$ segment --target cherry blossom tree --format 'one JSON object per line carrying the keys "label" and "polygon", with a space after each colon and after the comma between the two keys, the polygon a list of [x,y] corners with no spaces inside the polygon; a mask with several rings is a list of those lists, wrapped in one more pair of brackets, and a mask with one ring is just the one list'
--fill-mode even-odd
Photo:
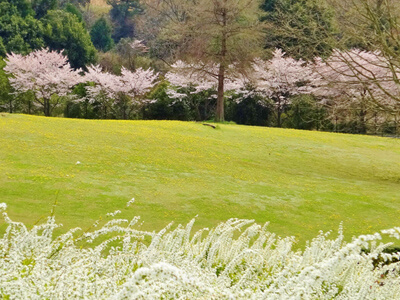
{"label": "cherry blossom tree", "polygon": [[[302,60],[296,60],[290,57],[286,57],[284,52],[280,49],[276,49],[273,54],[273,58],[267,61],[257,59],[253,66],[254,71],[253,76],[253,81],[259,93],[262,93],[267,99],[271,99],[275,108],[278,128],[282,126],[282,114],[290,103],[290,96],[301,94],[307,94],[312,92],[310,83],[315,81],[315,75],[311,67]],[[268,105],[271,104],[266,100],[263,104]]]}
{"label": "cherry blossom tree", "polygon": [[[218,83],[216,74],[219,68],[217,65],[211,64],[206,65],[201,63],[195,64],[186,63],[179,60],[173,64],[171,69],[165,76],[166,80],[170,83],[170,87],[167,92],[170,97],[186,103],[192,110],[196,112],[196,117],[199,121],[201,118],[199,108],[201,102],[205,101],[206,110],[210,102],[216,102],[217,96],[217,91]],[[240,90],[244,86],[243,77],[241,74],[234,71],[234,66],[228,66],[224,82],[225,94],[233,91]]]}
{"label": "cherry blossom tree", "polygon": [[116,46],[116,50],[118,54],[119,54],[123,61],[121,64],[125,66],[127,69],[131,70],[135,70],[137,67],[137,60],[139,56],[144,54],[148,52],[149,48],[140,40],[133,40],[129,38],[122,38]]}
{"label": "cherry blossom tree", "polygon": [[316,58],[315,71],[319,76],[320,82],[317,83],[319,94],[332,96],[336,97],[344,95],[350,98],[357,97],[368,97],[377,104],[382,106],[394,104],[400,95],[399,82],[396,75],[400,74],[400,69],[398,69],[388,60],[378,52],[370,52],[357,49],[346,51],[334,50],[332,55],[326,60]]}
{"label": "cherry blossom tree", "polygon": [[83,78],[80,74],[81,70],[76,70],[72,69],[66,57],[59,52],[42,49],[33,52],[26,56],[12,53],[7,55],[6,60],[6,66],[4,70],[11,75],[10,79],[10,83],[17,93],[23,93],[31,91],[35,98],[42,108],[45,116],[50,116],[54,108],[60,104],[62,97],[68,95],[72,87],[81,82]]}
{"label": "cherry blossom tree", "polygon": [[[172,69],[165,75],[166,80],[175,88],[192,88],[195,90],[191,93],[197,93],[205,90],[212,89],[216,88],[217,83],[211,69],[215,69],[212,65],[207,67],[199,64],[190,64],[179,60],[172,65]],[[170,91],[172,93],[175,91],[171,88]],[[181,97],[177,93],[177,98]]]}
{"label": "cherry blossom tree", "polygon": [[[314,81],[315,74],[310,66],[301,60],[296,60],[286,56],[282,50],[278,49],[274,51],[272,60],[264,61],[260,59],[256,59],[252,66],[252,70],[248,75],[235,71],[236,65],[230,65],[226,70],[226,75],[224,81],[225,92],[233,92],[242,96],[238,98],[237,102],[251,95],[262,95],[265,100],[261,103],[266,106],[272,105],[269,100],[272,100],[276,111],[277,125],[282,126],[281,118],[282,114],[290,103],[290,96],[305,93],[311,93],[312,90],[309,84]],[[195,65],[178,61],[172,66],[172,70],[166,74],[166,79],[171,83],[172,87],[169,91],[170,95],[179,99],[184,99],[188,96],[187,93],[180,93],[182,87],[188,88],[191,87],[190,93],[194,94],[205,90],[217,88],[217,83],[214,73],[218,70],[218,66],[214,65],[205,66],[200,64]]]}
{"label": "cherry blossom tree", "polygon": [[173,64],[171,70],[165,75],[165,79],[170,83],[167,93],[169,97],[176,100],[176,101],[172,103],[181,102],[191,109],[189,110],[194,112],[194,118],[199,122],[202,118],[200,108],[201,103],[205,104],[204,114],[205,118],[209,118],[208,113],[210,106],[215,106],[216,92],[216,81],[209,71],[209,66],[207,69],[198,64],[189,64],[179,60]]}
{"label": "cherry blossom tree", "polygon": [[112,108],[112,102],[115,96],[112,91],[115,91],[114,85],[118,84],[117,76],[107,72],[102,72],[102,69],[99,65],[87,67],[87,72],[85,75],[85,81],[90,83],[86,87],[86,96],[84,99],[80,99],[77,101],[86,101],[92,105],[96,104],[100,107],[101,112],[102,110],[103,118],[107,118],[108,113]]}
{"label": "cherry blossom tree", "polygon": [[100,101],[104,110],[110,109],[115,111],[120,118],[127,119],[131,114],[135,106],[142,104],[144,101],[143,97],[155,84],[159,74],[150,69],[147,70],[140,68],[133,72],[123,67],[121,73],[121,77],[107,72],[102,72],[101,67],[99,66],[90,66],[86,75],[86,81],[91,82],[94,84],[87,87],[87,96],[90,102]]}
{"label": "cherry blossom tree", "polygon": [[[367,122],[371,120],[375,123],[375,129],[378,124],[378,120],[387,120],[387,111],[396,117],[399,113],[400,109],[400,88],[398,76],[400,70],[396,67],[385,57],[379,52],[370,52],[357,49],[346,51],[334,50],[332,56],[325,60],[318,58],[315,61],[315,74],[319,75],[315,77],[314,86],[314,94],[324,98],[324,103],[330,108],[331,118],[337,126],[339,118],[346,122],[355,121],[351,115],[355,115],[359,124],[359,132],[365,133],[367,130]],[[385,118],[381,117],[384,111]]]}

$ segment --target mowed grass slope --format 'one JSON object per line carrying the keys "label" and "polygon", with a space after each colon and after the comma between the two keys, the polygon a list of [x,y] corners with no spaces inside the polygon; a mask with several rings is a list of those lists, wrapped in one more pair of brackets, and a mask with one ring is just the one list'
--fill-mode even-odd
{"label": "mowed grass slope", "polygon": [[[142,217],[144,229],[159,230],[170,222],[185,223],[197,215],[196,227],[211,227],[231,217],[255,219],[259,223],[270,221],[270,230],[282,235],[295,235],[302,241],[315,237],[319,230],[336,230],[342,221],[348,237],[400,225],[400,140],[387,138],[230,125],[219,125],[217,130],[197,123],[166,121],[112,121],[78,120],[2,114],[0,118],[0,201],[8,204],[10,217],[31,224],[48,215],[57,198],[56,220],[64,224],[64,230],[75,226],[86,227],[105,214],[118,209],[122,210],[121,217],[128,218],[138,215]],[[126,208],[126,204],[133,196],[136,200],[132,208]]]}

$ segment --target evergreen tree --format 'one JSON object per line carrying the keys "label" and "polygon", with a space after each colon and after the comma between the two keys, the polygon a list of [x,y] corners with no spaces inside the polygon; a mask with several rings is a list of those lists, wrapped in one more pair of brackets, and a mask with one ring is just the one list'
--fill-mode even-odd
{"label": "evergreen tree", "polygon": [[84,68],[85,65],[94,63],[96,59],[96,50],[90,38],[89,34],[84,27],[83,23],[79,22],[78,18],[74,14],[59,10],[51,11],[42,19],[45,26],[45,39],[46,43],[50,48],[52,50],[58,50],[60,51],[64,49],[70,63],[73,68]]}
{"label": "evergreen tree", "polygon": [[83,22],[83,16],[81,10],[75,5],[71,3],[67,3],[64,8],[64,11],[68,12],[76,16],[80,22]]}
{"label": "evergreen tree", "polygon": [[265,19],[268,28],[266,31],[266,48],[274,50],[276,48],[282,49],[289,55],[297,59],[301,58],[308,60],[312,59],[317,56],[326,57],[330,55],[336,44],[338,33],[334,11],[330,8],[324,0],[265,0],[262,6],[263,10],[267,13]]}
{"label": "evergreen tree", "polygon": [[[13,102],[14,98],[12,94],[11,93],[11,87],[8,79],[9,75],[5,73],[4,68],[6,64],[2,58],[0,56],[0,111],[7,111],[11,113],[14,111],[14,104]],[[1,37],[0,39],[0,44],[1,42]]]}
{"label": "evergreen tree", "polygon": [[114,29],[113,38],[116,43],[122,38],[132,38],[135,34],[135,30],[134,17],[142,12],[143,10],[138,0],[107,0],[107,3],[112,7],[110,11],[110,17],[114,24]]}
{"label": "evergreen tree", "polygon": [[23,18],[27,17],[29,15],[34,15],[34,11],[32,10],[31,3],[27,0],[0,0],[0,3],[7,3],[13,7],[15,7],[17,10],[19,15]]}
{"label": "evergreen tree", "polygon": [[102,17],[96,21],[92,28],[90,32],[91,39],[93,43],[93,44],[97,49],[102,51],[105,52],[109,51],[113,46],[113,41],[111,35],[112,28],[104,17]]}
{"label": "evergreen tree", "polygon": [[4,57],[6,54],[6,49],[3,42],[3,40],[0,36],[0,57]]}
{"label": "evergreen tree", "polygon": [[57,0],[32,0],[32,8],[34,9],[36,18],[39,19],[45,16],[49,10],[53,10],[57,8]]}
{"label": "evergreen tree", "polygon": [[44,46],[43,33],[43,27],[40,21],[34,19],[32,11],[28,3],[22,0],[0,0],[0,36],[2,39],[2,43],[5,48],[6,52],[28,53],[33,50],[40,48]]}

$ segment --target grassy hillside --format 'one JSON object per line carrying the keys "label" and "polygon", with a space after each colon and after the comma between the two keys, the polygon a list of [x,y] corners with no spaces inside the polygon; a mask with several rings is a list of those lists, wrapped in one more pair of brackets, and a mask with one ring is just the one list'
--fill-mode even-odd
{"label": "grassy hillside", "polygon": [[[0,116],[0,201],[8,204],[11,218],[32,224],[50,212],[53,203],[57,199],[56,219],[68,228],[75,226],[88,226],[100,216],[117,209],[122,209],[121,217],[141,216],[146,229],[160,229],[170,222],[185,223],[198,214],[196,227],[212,226],[231,217],[250,218],[260,222],[271,221],[270,230],[283,235],[295,235],[302,240],[314,237],[319,230],[337,230],[340,222],[344,223],[346,237],[399,225],[400,199],[400,140],[386,138],[230,125],[220,125],[217,130],[195,123],[160,121],[105,121],[77,120],[4,114]],[[136,198],[134,207],[126,209],[126,204],[132,197]]]}

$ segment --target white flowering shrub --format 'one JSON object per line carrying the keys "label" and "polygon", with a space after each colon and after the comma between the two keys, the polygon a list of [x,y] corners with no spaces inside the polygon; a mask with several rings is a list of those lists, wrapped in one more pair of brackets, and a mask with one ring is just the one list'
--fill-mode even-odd
{"label": "white flowering shrub", "polygon": [[[267,230],[267,224],[261,226],[250,220],[232,219],[212,229],[205,229],[192,233],[193,220],[189,224],[172,229],[170,225],[157,233],[138,230],[139,216],[130,220],[114,219],[94,231],[81,233],[78,228],[54,238],[53,233],[58,226],[52,216],[45,223],[28,230],[24,224],[12,221],[7,215],[5,204],[0,204],[5,220],[8,224],[0,243],[0,296],[6,299],[71,299],[75,298],[92,299],[396,299],[400,298],[399,254],[386,254],[381,252],[390,245],[377,244],[382,235],[378,234],[356,237],[349,243],[344,242],[341,228],[336,239],[329,239],[328,234],[322,233],[306,245],[305,250],[293,250],[294,237],[280,238]],[[400,227],[381,232],[399,238]],[[101,241],[91,246],[85,245],[98,239]],[[110,239],[110,232],[115,234]],[[382,263],[377,263],[378,257]]]}

